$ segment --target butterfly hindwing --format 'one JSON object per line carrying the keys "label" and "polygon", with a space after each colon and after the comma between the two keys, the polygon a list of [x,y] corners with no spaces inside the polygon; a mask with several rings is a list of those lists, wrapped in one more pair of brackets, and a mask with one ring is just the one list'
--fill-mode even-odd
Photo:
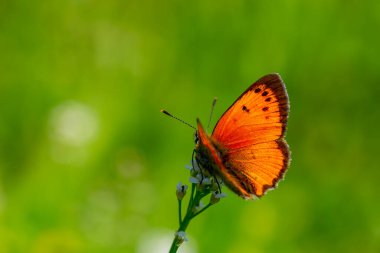
{"label": "butterfly hindwing", "polygon": [[[289,162],[289,153],[287,144],[282,140],[273,141],[257,144],[236,150],[228,150],[225,157],[228,157],[224,166],[230,171],[234,171],[234,174],[244,183],[240,186],[245,190],[241,190],[241,195],[246,198],[250,198],[254,195],[260,197],[269,189],[275,187],[277,183],[282,177],[288,166]],[[248,192],[248,194],[243,194],[244,192]]]}

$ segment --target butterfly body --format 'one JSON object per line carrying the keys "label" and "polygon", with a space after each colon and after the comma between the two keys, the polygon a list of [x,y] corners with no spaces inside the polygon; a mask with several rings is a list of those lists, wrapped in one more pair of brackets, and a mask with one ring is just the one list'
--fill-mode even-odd
{"label": "butterfly body", "polygon": [[233,192],[246,199],[251,199],[255,197],[260,197],[269,189],[275,187],[277,183],[283,176],[289,165],[290,155],[289,149],[284,139],[289,109],[289,102],[285,86],[278,74],[270,74],[263,77],[249,87],[227,110],[218,121],[211,136],[207,135],[199,120],[197,120],[197,129],[198,141],[195,148],[197,161],[206,173],[219,177]]}
{"label": "butterfly body", "polygon": [[198,131],[199,141],[196,147],[196,161],[200,164],[201,168],[205,170],[203,173],[206,173],[206,176],[212,175],[222,179],[225,184],[234,192],[240,196],[239,186],[236,181],[237,181],[234,171],[228,170],[228,167],[226,167],[227,162],[226,151],[210,137],[207,134],[203,128],[203,127],[198,119]]}

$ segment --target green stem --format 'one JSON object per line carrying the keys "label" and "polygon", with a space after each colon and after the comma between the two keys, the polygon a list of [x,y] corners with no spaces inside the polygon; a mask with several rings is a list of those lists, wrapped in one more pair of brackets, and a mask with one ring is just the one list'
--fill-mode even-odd
{"label": "green stem", "polygon": [[[193,213],[195,206],[199,206],[201,199],[210,193],[209,191],[204,192],[197,189],[195,184],[192,184],[192,188],[190,196],[189,203],[187,209],[186,214],[183,220],[182,221],[181,212],[181,201],[179,201],[179,227],[177,231],[178,232],[182,231],[185,232],[191,220],[198,215],[207,209],[207,208],[212,205],[210,203],[201,210],[195,214]],[[183,242],[182,238],[181,238],[176,234],[171,246],[169,253],[175,253]]]}
{"label": "green stem", "polygon": [[[191,212],[187,212],[186,216],[185,217],[180,224],[178,229],[177,232],[181,231],[185,232],[192,218],[192,216]],[[176,235],[172,243],[171,247],[169,251],[169,253],[173,253],[177,252],[177,251],[179,247],[183,242],[179,236],[177,235]]]}
{"label": "green stem", "polygon": [[178,214],[179,218],[179,226],[181,224],[182,220],[182,204],[181,206],[182,200],[179,200],[178,198],[178,208],[179,216]]}
{"label": "green stem", "polygon": [[201,210],[192,216],[192,218],[194,218],[199,215],[199,214],[203,212],[207,209],[213,204],[210,203],[207,205]]}
{"label": "green stem", "polygon": [[194,198],[194,192],[196,187],[194,183],[193,182],[190,196],[188,207],[187,209],[187,213],[189,212],[189,208],[192,206]]}

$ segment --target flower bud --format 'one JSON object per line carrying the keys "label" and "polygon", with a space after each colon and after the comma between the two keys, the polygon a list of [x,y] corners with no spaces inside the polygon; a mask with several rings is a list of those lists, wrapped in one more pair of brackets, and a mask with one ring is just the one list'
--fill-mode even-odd
{"label": "flower bud", "polygon": [[177,195],[178,200],[182,200],[186,193],[188,187],[187,185],[183,185],[180,181],[177,185],[176,195]]}
{"label": "flower bud", "polygon": [[175,233],[175,235],[178,241],[178,245],[181,245],[183,242],[188,241],[188,237],[187,239],[186,234],[184,231],[179,231]]}
{"label": "flower bud", "polygon": [[196,213],[202,210],[205,206],[203,202],[201,200],[198,205],[193,207],[193,213]]}
{"label": "flower bud", "polygon": [[221,198],[225,198],[226,196],[226,194],[224,193],[212,192],[211,196],[210,201],[211,204],[215,204],[220,201]]}

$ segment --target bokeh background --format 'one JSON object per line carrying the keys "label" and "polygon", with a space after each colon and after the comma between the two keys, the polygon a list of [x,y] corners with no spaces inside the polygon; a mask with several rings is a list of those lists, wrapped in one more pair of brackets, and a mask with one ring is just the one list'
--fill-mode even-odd
{"label": "bokeh background", "polygon": [[190,241],[181,252],[380,252],[380,168],[379,164],[380,82],[380,1],[186,1],[100,1],[80,0],[58,1],[4,1],[0,2],[0,252],[8,253],[29,252],[166,252],[177,227],[176,185],[179,181],[188,182],[189,172],[183,167],[189,163],[193,146],[193,130],[161,114],[159,109],[164,108],[194,125],[196,116],[207,122],[213,97],[219,97],[213,120],[213,125],[228,106],[253,82],[267,73],[279,72],[286,82],[291,104],[287,138],[292,151],[292,165],[278,188],[257,201],[245,202],[226,190],[228,197],[194,220],[188,230]]}

